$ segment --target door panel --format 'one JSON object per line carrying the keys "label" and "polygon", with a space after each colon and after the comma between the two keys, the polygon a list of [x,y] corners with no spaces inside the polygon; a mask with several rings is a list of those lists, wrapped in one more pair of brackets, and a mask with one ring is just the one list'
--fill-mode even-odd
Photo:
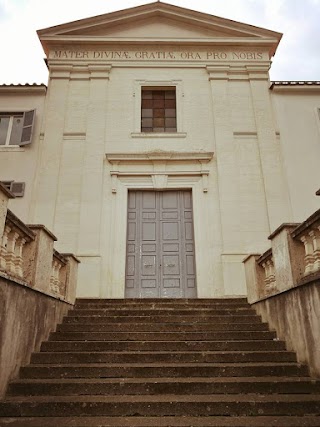
{"label": "door panel", "polygon": [[164,192],[142,191],[130,191],[128,195],[128,225],[125,296],[136,298],[171,298],[196,297],[195,263],[193,230],[192,199],[191,191],[170,191]]}

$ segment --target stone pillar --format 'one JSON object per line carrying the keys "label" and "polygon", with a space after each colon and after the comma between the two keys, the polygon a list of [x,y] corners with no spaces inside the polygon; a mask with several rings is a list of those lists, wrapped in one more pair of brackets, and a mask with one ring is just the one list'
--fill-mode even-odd
{"label": "stone pillar", "polygon": [[87,114],[87,122],[86,143],[83,162],[81,194],[81,199],[79,223],[79,234],[78,245],[76,253],[81,259],[81,271],[79,285],[82,290],[86,288],[90,282],[100,283],[101,256],[100,251],[101,227],[101,216],[103,204],[103,181],[105,164],[106,142],[106,126],[113,124],[108,123],[107,110],[107,93],[109,77],[111,66],[104,64],[98,65],[89,65],[90,78],[89,87],[89,102]]}
{"label": "stone pillar", "polygon": [[73,63],[70,75],[68,89],[68,95],[66,101],[64,126],[59,176],[59,180],[57,188],[57,197],[54,224],[54,231],[58,238],[58,242],[57,247],[60,252],[70,252],[75,253],[77,249],[79,237],[81,233],[79,226],[83,180],[84,175],[83,172],[87,142],[86,136],[87,128],[87,114],[90,107],[89,100],[90,71],[88,65],[84,63],[79,64]]}
{"label": "stone pillar", "polygon": [[216,66],[212,67],[207,67],[212,92],[215,145],[215,156],[217,159],[217,164],[219,188],[221,216],[222,231],[224,251],[233,250],[236,244],[238,225],[238,219],[234,212],[234,207],[238,205],[239,201],[239,195],[236,170],[238,168],[234,143],[230,106],[230,95],[228,91],[228,80],[229,66]]}
{"label": "stone pillar", "polygon": [[72,64],[57,65],[59,64],[49,64],[50,76],[46,101],[46,106],[44,115],[45,119],[45,132],[40,150],[41,159],[36,194],[37,203],[34,207],[33,222],[45,224],[46,227],[54,230],[58,191],[60,168],[63,149],[63,137],[65,122],[69,85],[70,74],[72,69]]}
{"label": "stone pillar", "polygon": [[[229,66],[217,66],[207,67],[212,94],[215,145],[214,150],[217,161],[217,173],[219,189],[221,230],[222,234],[222,252],[229,253],[234,251],[234,248],[238,246],[238,219],[234,212],[234,208],[239,202],[239,196],[238,185],[235,172],[238,168],[234,145],[233,131],[230,108],[230,99],[228,89],[228,75],[230,68]],[[223,289],[223,283],[221,283],[220,295],[230,293],[227,289]]]}

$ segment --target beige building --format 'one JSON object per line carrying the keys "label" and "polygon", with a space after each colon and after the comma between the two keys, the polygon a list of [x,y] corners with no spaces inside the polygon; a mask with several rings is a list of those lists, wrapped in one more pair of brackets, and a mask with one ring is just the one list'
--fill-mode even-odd
{"label": "beige building", "polygon": [[246,294],[243,260],[249,253],[265,251],[269,246],[267,238],[282,222],[300,222],[319,207],[315,192],[319,188],[320,128],[320,82],[269,82],[270,63],[282,36],[278,33],[163,3],[156,2],[129,9],[40,30],[38,34],[46,54],[49,72],[49,85],[0,86],[0,179],[18,195],[11,205],[12,210],[27,223],[44,223],[58,238],[58,250],[76,254],[80,261],[77,295],[91,297],[226,297]]}

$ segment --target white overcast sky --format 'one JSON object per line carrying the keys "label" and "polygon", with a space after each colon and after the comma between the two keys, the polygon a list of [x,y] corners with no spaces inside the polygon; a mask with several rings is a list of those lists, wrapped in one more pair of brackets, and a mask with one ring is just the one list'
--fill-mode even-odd
{"label": "white overcast sky", "polygon": [[[273,61],[271,72],[271,80],[320,80],[320,0],[167,0],[171,4],[262,27],[280,32],[284,35]],[[44,54],[35,30],[51,26],[152,2],[145,0],[7,0],[0,0],[0,84],[19,83],[47,83],[47,70],[43,60]]]}

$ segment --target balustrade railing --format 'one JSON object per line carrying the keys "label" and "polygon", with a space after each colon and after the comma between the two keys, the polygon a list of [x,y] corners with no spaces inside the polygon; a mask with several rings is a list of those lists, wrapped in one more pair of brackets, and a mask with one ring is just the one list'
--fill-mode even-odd
{"label": "balustrade railing", "polygon": [[50,278],[50,288],[53,293],[57,295],[63,295],[65,294],[65,290],[66,282],[65,284],[66,275],[64,270],[66,265],[67,265],[67,260],[60,254],[59,254],[55,249],[53,253],[52,270]]}
{"label": "balustrade railing", "polygon": [[264,253],[257,261],[258,264],[261,265],[264,270],[264,294],[267,295],[272,294],[277,289],[276,286],[275,271],[272,250],[270,249]]}
{"label": "balustrade railing", "polygon": [[[271,248],[261,256],[253,255],[249,255],[244,261],[249,301],[253,302],[263,298],[291,288],[307,281],[312,280],[314,276],[320,277],[320,209],[301,224],[282,224],[269,238],[271,241]],[[264,273],[261,273],[261,268]]]}
{"label": "balustrade railing", "polygon": [[304,261],[304,274],[305,276],[313,273],[320,272],[320,210],[318,210],[310,217],[304,222],[297,227],[292,233],[292,237],[299,240],[303,243],[305,252]]}
{"label": "balustrade railing", "polygon": [[10,274],[17,276],[20,278],[24,278],[24,249],[26,244],[35,240],[35,236],[33,232],[18,218],[8,209],[7,213],[4,230],[1,243],[0,256],[0,268],[6,271]]}
{"label": "balustrade railing", "polygon": [[72,303],[74,302],[76,285],[78,260],[73,254],[61,254],[53,248],[54,241],[58,239],[42,225],[26,225],[7,208],[8,202],[12,195],[4,188],[0,185],[0,276],[6,277],[37,290]]}

